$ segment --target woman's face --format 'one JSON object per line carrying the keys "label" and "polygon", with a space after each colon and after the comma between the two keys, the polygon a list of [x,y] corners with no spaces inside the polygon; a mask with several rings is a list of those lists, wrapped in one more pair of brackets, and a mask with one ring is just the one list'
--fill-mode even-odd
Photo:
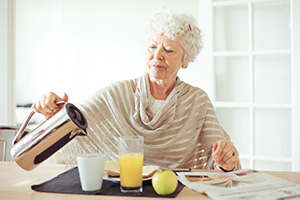
{"label": "woman's face", "polygon": [[176,38],[175,40],[172,40],[167,37],[163,35],[154,35],[149,39],[147,47],[146,55],[146,59],[147,71],[150,77],[150,80],[176,80],[176,76],[179,69],[184,65],[183,58],[184,52],[181,46],[180,42],[180,38]]}

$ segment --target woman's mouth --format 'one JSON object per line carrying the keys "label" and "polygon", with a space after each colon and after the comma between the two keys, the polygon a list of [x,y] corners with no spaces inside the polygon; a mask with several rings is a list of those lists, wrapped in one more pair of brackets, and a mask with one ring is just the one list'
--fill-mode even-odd
{"label": "woman's mouth", "polygon": [[151,67],[162,69],[166,67],[159,65],[151,65]]}

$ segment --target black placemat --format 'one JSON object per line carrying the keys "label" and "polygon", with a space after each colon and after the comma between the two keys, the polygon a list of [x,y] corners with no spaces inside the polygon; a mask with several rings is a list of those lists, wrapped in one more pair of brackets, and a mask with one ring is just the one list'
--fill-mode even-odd
{"label": "black placemat", "polygon": [[100,195],[104,195],[127,196],[135,196],[154,197],[173,198],[177,196],[184,186],[179,182],[176,190],[173,194],[166,196],[161,196],[157,194],[154,190],[152,186],[151,180],[143,181],[143,192],[139,193],[122,193],[120,190],[120,186],[119,182],[115,182],[106,180],[103,180],[102,188],[99,190],[90,192],[84,191],[81,189],[80,181],[77,167],[73,168],[60,174],[52,179],[40,184],[31,186],[32,189],[39,192],[65,193],[74,194],[79,194]]}

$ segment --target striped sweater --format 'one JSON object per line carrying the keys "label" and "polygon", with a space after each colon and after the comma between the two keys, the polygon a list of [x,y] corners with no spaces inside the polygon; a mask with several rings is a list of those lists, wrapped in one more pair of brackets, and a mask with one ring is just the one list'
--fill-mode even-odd
{"label": "striped sweater", "polygon": [[154,115],[149,108],[154,102],[154,100],[150,93],[148,77],[147,73],[136,79],[121,81],[100,89],[85,101],[79,105],[79,109],[83,112],[88,122],[88,137],[78,137],[64,147],[63,151],[65,155],[66,163],[72,165],[76,163],[76,155],[80,153],[95,152],[106,154],[108,160],[118,160],[118,137],[125,135],[140,135],[144,137],[144,163],[156,165],[169,168],[184,167],[208,169],[214,169],[214,162],[211,155],[212,151],[212,144],[224,138],[229,140],[227,133],[223,130],[218,121],[213,107],[209,98],[205,92],[199,88],[191,86],[177,78],[175,86],[158,112]]}

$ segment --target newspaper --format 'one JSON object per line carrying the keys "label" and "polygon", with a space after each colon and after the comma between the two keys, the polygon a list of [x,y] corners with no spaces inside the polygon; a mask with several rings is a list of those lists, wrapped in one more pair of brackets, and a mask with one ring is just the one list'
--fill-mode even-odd
{"label": "newspaper", "polygon": [[249,169],[245,169],[227,173],[207,172],[177,172],[179,181],[186,186],[200,193],[204,193],[212,199],[225,200],[248,199],[246,200],[267,199],[300,199],[300,185],[295,184],[286,180],[258,171]]}

